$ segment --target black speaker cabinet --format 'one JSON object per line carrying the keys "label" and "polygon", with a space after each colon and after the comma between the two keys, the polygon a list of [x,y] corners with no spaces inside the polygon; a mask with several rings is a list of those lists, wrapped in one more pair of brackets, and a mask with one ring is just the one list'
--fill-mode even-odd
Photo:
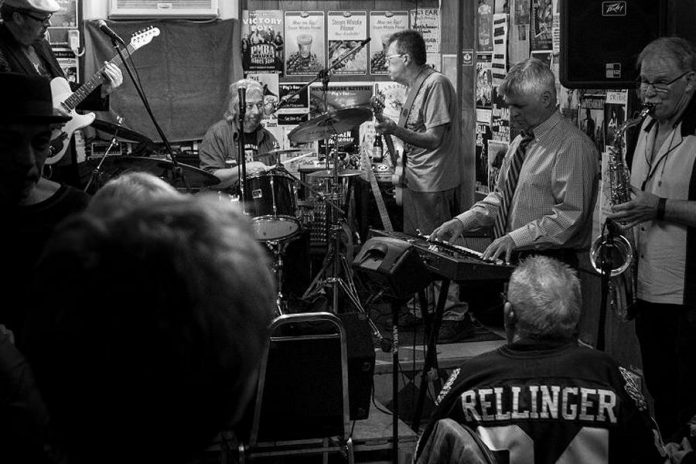
{"label": "black speaker cabinet", "polygon": [[376,357],[371,330],[365,314],[356,312],[338,313],[346,333],[347,346],[350,416],[350,420],[360,420],[368,418],[372,394],[373,379]]}
{"label": "black speaker cabinet", "polygon": [[643,47],[664,33],[666,20],[666,0],[625,0],[621,1],[583,0],[560,0],[561,33],[560,46],[560,83],[567,88],[633,88],[637,77],[636,60]]}

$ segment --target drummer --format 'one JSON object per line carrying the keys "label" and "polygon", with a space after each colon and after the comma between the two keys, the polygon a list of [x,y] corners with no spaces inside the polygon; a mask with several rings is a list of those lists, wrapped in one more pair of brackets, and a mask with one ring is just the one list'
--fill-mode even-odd
{"label": "drummer", "polygon": [[[220,179],[220,183],[211,187],[217,189],[226,189],[236,185],[239,179],[239,169],[237,163],[239,128],[239,89],[246,89],[246,103],[243,127],[244,133],[244,145],[247,175],[271,168],[263,163],[263,155],[279,147],[277,141],[273,135],[261,125],[264,109],[263,87],[259,82],[248,79],[242,79],[232,84],[229,89],[229,100],[228,107],[222,119],[210,127],[203,138],[199,153],[200,161],[200,168],[214,175]],[[275,160],[265,160],[270,163]]]}

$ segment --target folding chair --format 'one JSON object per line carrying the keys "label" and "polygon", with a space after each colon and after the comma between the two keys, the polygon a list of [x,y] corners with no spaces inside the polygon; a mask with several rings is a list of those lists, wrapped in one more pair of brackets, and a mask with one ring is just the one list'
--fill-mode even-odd
{"label": "folding chair", "polygon": [[323,453],[323,462],[328,462],[328,452],[341,452],[349,464],[355,463],[350,431],[346,336],[341,320],[333,314],[325,312],[281,315],[272,322],[269,343],[261,365],[250,433],[247,442],[239,444],[239,459],[242,463],[255,458],[289,455],[306,455]]}

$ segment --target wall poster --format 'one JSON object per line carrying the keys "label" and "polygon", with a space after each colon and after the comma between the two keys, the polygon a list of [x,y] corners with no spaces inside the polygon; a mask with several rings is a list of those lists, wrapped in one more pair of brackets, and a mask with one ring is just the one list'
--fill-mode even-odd
{"label": "wall poster", "polygon": [[[333,66],[335,62],[361,45],[361,41],[367,39],[367,11],[329,11],[327,32],[328,36],[329,58],[328,67]],[[367,75],[367,48],[363,46],[336,66],[332,72],[337,75]]]}
{"label": "wall poster", "polygon": [[283,31],[283,15],[281,10],[243,10],[242,15],[242,40],[242,60],[244,72],[277,72],[283,74],[283,50],[284,46]]}
{"label": "wall poster", "polygon": [[287,11],[285,15],[285,72],[286,76],[301,75],[313,75],[324,69],[326,61],[326,55],[324,17],[324,11]]}

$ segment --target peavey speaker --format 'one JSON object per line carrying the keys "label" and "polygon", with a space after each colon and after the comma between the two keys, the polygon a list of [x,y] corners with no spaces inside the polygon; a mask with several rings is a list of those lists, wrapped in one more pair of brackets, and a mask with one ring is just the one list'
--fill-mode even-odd
{"label": "peavey speaker", "polygon": [[391,237],[372,237],[364,243],[360,251],[353,260],[353,268],[366,280],[368,285],[376,286],[384,290],[384,294],[389,297],[401,299],[407,298],[424,288],[432,280],[430,274],[414,246],[408,242]]}
{"label": "peavey speaker", "polygon": [[591,0],[560,0],[561,33],[560,42],[560,83],[567,88],[633,88],[637,79],[636,60],[643,47],[664,33],[666,18],[666,0],[619,0],[613,1]]}

